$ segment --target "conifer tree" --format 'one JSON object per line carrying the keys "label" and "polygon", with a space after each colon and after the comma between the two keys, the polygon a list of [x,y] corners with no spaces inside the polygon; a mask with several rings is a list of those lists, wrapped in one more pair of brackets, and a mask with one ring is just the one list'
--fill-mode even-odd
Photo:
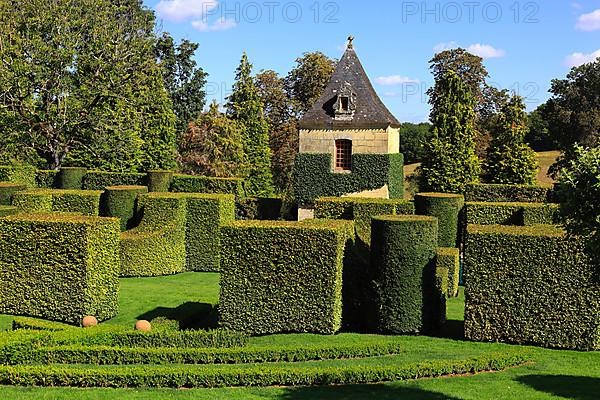
{"label": "conifer tree", "polygon": [[475,152],[475,130],[474,126],[475,118],[475,100],[469,89],[461,80],[454,71],[450,70],[436,79],[435,89],[432,93],[429,101],[432,107],[430,118],[432,125],[432,137],[425,147],[425,155],[419,172],[421,184],[421,190],[454,193],[462,192],[467,184],[479,182],[480,164]]}
{"label": "conifer tree", "polygon": [[514,184],[535,184],[538,167],[535,152],[523,141],[529,130],[523,100],[520,96],[513,95],[507,104],[503,106],[495,128],[492,132],[493,137],[487,159],[484,166],[487,181],[491,183]]}
{"label": "conifer tree", "polygon": [[242,137],[244,153],[248,162],[247,187],[249,194],[253,196],[271,196],[274,192],[271,165],[271,151],[269,145],[269,126],[264,114],[263,105],[253,78],[251,75],[252,67],[245,52],[237,69],[232,94],[228,97],[227,110],[227,115],[241,124],[243,130]]}

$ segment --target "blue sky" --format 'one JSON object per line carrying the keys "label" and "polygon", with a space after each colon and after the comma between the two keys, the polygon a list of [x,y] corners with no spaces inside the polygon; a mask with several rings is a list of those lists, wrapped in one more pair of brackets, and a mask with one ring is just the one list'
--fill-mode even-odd
{"label": "blue sky", "polygon": [[440,49],[462,46],[483,57],[492,82],[500,87],[511,89],[525,97],[529,111],[546,100],[551,79],[565,77],[571,66],[592,60],[600,55],[600,0],[560,1],[473,0],[457,1],[392,1],[267,0],[249,1],[191,0],[145,0],[145,4],[156,11],[161,30],[170,32],[177,40],[185,38],[200,44],[196,60],[209,75],[208,98],[222,102],[229,92],[241,54],[246,51],[257,72],[264,69],[272,69],[284,76],[293,67],[295,58],[308,51],[321,51],[331,57],[338,58],[342,55],[347,35],[355,35],[355,49],[382,100],[400,121],[418,122],[427,120],[429,112],[425,90],[433,83],[427,61]]}

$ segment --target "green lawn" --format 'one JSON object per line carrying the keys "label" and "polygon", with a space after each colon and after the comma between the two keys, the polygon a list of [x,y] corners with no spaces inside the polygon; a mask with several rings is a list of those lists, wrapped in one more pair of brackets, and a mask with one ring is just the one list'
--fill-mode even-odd
{"label": "green lawn", "polygon": [[[388,383],[383,384],[323,387],[238,388],[178,390],[39,388],[0,387],[0,396],[7,399],[149,399],[306,399],[405,399],[409,400],[430,399],[553,399],[596,400],[600,398],[600,352],[589,353],[528,348],[533,353],[535,362],[499,373],[484,373],[475,375]],[[187,324],[197,319],[207,326],[213,323],[212,305],[218,300],[218,274],[187,273],[171,277],[123,279],[121,289],[121,311],[119,316],[107,323],[131,325],[138,318],[151,318],[160,315],[178,319]],[[458,358],[515,347],[503,344],[467,342],[461,338],[463,296],[451,300],[448,305],[448,323],[446,328],[435,337],[422,337],[408,336],[399,338],[406,350],[396,356],[374,357],[368,359],[313,361],[299,364],[309,366],[318,362],[339,365],[344,363],[381,364],[443,358]],[[374,336],[346,333],[335,336],[303,335],[276,335],[252,338],[249,346],[299,344],[367,342]],[[5,327],[11,317],[2,317],[0,321]]]}

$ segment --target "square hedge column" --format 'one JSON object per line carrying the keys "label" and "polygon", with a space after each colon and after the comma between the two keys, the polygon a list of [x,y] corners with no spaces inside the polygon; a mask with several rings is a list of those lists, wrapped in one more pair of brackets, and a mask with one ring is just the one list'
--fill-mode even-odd
{"label": "square hedge column", "polygon": [[0,313],[31,316],[79,325],[85,315],[95,316],[100,321],[114,317],[118,313],[119,269],[119,219],[55,214],[17,214],[0,219]]}
{"label": "square hedge column", "polygon": [[332,334],[338,331],[341,325],[342,309],[342,279],[343,259],[346,242],[352,235],[352,223],[345,221],[312,221],[304,222],[240,221],[227,224],[222,230],[221,288],[220,302],[221,324],[226,328],[251,334],[268,334],[288,332],[304,332]]}

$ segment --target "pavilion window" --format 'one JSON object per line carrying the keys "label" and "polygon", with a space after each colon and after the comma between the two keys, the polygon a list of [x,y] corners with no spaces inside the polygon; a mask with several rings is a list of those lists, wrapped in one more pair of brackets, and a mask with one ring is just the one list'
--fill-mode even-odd
{"label": "pavilion window", "polygon": [[342,171],[350,171],[352,166],[352,141],[347,139],[339,139],[335,141],[335,151],[336,149],[335,158],[335,170]]}

